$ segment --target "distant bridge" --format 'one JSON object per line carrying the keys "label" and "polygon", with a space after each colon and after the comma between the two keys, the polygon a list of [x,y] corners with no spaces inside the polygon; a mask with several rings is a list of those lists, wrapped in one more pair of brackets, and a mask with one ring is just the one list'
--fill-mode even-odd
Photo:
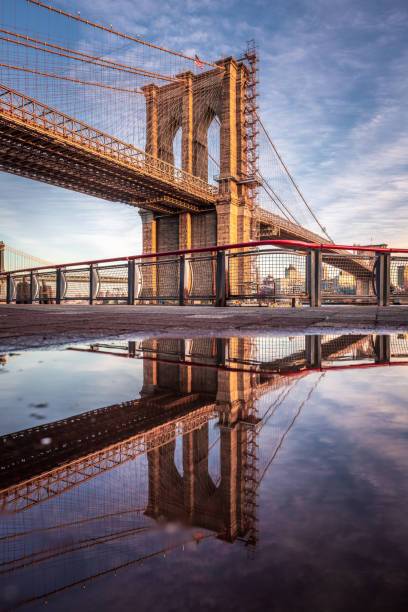
{"label": "distant bridge", "polygon": [[12,247],[0,240],[0,272],[5,272],[13,270],[25,269],[38,266],[44,266],[50,264],[51,266],[51,262],[34,256]]}

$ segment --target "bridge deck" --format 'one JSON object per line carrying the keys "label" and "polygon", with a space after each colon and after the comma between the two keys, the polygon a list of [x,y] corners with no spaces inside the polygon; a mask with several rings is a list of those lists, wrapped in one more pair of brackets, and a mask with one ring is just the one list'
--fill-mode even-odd
{"label": "bridge deck", "polygon": [[109,200],[116,201],[164,213],[186,210],[196,212],[214,206],[217,189],[201,179],[150,155],[139,149],[41,103],[16,91],[0,86],[0,169],[8,172]]}
{"label": "bridge deck", "polygon": [[[179,213],[183,211],[198,212],[214,209],[218,188],[201,179],[116,138],[10,88],[0,85],[0,170],[111,201],[123,203],[162,214]],[[323,237],[264,209],[259,209],[256,213],[262,237],[278,231],[281,238],[304,240],[315,243],[325,243]]]}

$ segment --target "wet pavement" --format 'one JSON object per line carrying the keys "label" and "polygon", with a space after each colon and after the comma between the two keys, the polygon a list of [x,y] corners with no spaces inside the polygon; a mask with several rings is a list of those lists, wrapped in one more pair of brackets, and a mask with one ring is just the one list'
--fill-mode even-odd
{"label": "wet pavement", "polygon": [[408,598],[407,445],[408,333],[381,334],[360,332],[353,334],[328,333],[313,335],[141,338],[69,343],[54,349],[4,351],[0,356],[0,609],[5,610],[145,610],[270,610],[278,612],[406,611]]}
{"label": "wet pavement", "polygon": [[211,334],[215,336],[250,335],[273,333],[314,333],[346,330],[350,333],[357,330],[372,331],[403,331],[408,328],[408,306],[397,306],[383,307],[355,305],[327,306],[320,308],[308,308],[239,307],[215,308],[211,306],[172,306],[80,305],[0,305],[0,349],[9,350],[47,346],[70,341],[123,336],[131,338],[137,335],[149,336],[154,335],[166,336],[185,335],[191,337]]}

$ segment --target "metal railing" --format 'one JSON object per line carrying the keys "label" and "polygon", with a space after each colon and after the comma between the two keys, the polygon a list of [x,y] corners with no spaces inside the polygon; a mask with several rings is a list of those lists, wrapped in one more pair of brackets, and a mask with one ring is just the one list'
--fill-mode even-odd
{"label": "metal railing", "polygon": [[0,274],[0,302],[49,304],[62,302],[99,304],[213,304],[220,307],[232,304],[263,305],[315,305],[339,303],[364,304],[376,303],[380,305],[408,303],[408,250],[323,244],[318,245],[304,242],[284,240],[262,241],[106,259],[45,266],[12,271]]}

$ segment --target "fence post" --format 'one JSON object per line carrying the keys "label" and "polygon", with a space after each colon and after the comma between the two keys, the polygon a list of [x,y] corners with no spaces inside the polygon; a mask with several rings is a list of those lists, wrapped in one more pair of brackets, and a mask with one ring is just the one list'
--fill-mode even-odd
{"label": "fence post", "polygon": [[134,358],[136,355],[136,342],[134,341],[128,341],[128,356]]}
{"label": "fence post", "polygon": [[376,255],[375,278],[375,282],[377,297],[377,306],[388,306],[390,299],[390,271],[391,257],[389,253],[377,252]]}
{"label": "fence post", "polygon": [[307,270],[307,280],[310,293],[310,307],[321,307],[321,282],[322,260],[322,253],[320,249],[311,249],[308,255]]}
{"label": "fence post", "polygon": [[226,306],[226,301],[227,297],[226,292],[226,254],[224,250],[219,250],[221,251],[217,251],[216,260],[216,292],[215,307],[222,307]]}
{"label": "fence post", "polygon": [[60,304],[61,303],[62,291],[62,273],[61,268],[57,268],[56,271],[56,304]]}
{"label": "fence post", "polygon": [[133,260],[129,260],[128,263],[128,295],[127,304],[130,305],[134,305],[135,280],[135,261]]}
{"label": "fence post", "polygon": [[216,341],[216,357],[217,365],[220,366],[225,366],[226,362],[227,344],[227,339],[225,338],[217,338]]}
{"label": "fence post", "polygon": [[313,250],[309,248],[306,258],[306,288],[309,298],[310,306],[314,306],[315,288],[314,264],[315,260],[315,254]]}
{"label": "fence post", "polygon": [[183,306],[185,302],[185,255],[181,254],[179,260],[179,306]]}
{"label": "fence post", "polygon": [[389,362],[391,357],[390,340],[390,335],[377,335],[375,342],[375,362],[380,363]]}
{"label": "fence post", "polygon": [[321,368],[322,353],[321,348],[321,335],[307,335],[305,338],[305,343],[306,359],[310,367],[315,368]]}
{"label": "fence post", "polygon": [[92,305],[93,303],[94,281],[94,276],[93,271],[94,273],[94,268],[93,264],[90,264],[89,267],[89,304]]}
{"label": "fence post", "polygon": [[12,279],[11,274],[7,274],[6,281],[6,303],[11,303],[12,299],[12,286],[11,288]]}
{"label": "fence post", "polygon": [[34,296],[33,293],[34,286],[33,288],[34,280],[34,275],[32,269],[30,272],[30,286],[29,299],[29,303],[32,304]]}

